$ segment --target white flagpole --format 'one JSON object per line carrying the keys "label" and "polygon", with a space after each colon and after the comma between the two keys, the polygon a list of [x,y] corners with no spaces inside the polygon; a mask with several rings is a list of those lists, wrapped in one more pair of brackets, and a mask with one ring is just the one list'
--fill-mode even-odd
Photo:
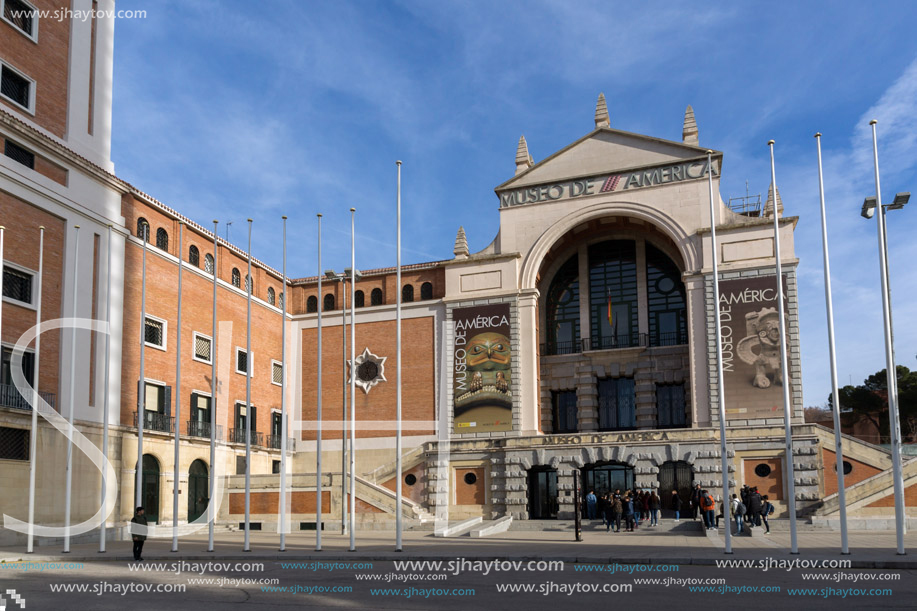
{"label": "white flagpole", "polygon": [[768,145],[770,149],[772,182],[774,205],[773,213],[775,238],[776,277],[778,292],[778,312],[780,328],[781,364],[781,370],[783,374],[783,388],[786,452],[788,505],[790,518],[791,542],[791,554],[798,554],[795,488],[795,472],[792,448],[792,428],[791,415],[790,382],[786,342],[787,331],[785,314],[779,230],[779,218],[777,206],[777,188],[775,174],[774,151],[774,140],[769,140]]}
{"label": "white flagpole", "polygon": [[[342,380],[343,388],[342,429],[342,534],[347,534],[348,530],[348,473],[347,463],[348,412],[347,348],[347,309],[346,274],[342,273],[341,277],[342,287]],[[323,302],[321,295],[319,295],[319,310],[322,310]]]}
{"label": "white flagpole", "polygon": [[30,470],[29,493],[29,515],[27,549],[28,554],[34,552],[34,519],[37,452],[39,389],[40,333],[41,313],[41,305],[43,270],[43,247],[45,227],[40,225],[39,263],[36,302],[36,323],[39,333],[36,333],[35,344],[32,400],[32,414],[30,440]]}
{"label": "white flagpole", "polygon": [[886,253],[885,212],[881,200],[876,128],[877,121],[873,118],[870,122],[873,138],[875,181],[876,189],[876,212],[878,228],[880,270],[883,306],[883,318],[886,348],[887,376],[887,385],[892,453],[893,482],[895,503],[897,555],[905,555],[904,538],[906,529],[905,518],[905,505],[900,446],[900,425],[898,405],[897,376],[892,335],[891,303],[889,297],[887,251]]}
{"label": "white flagpole", "polygon": [[[322,520],[322,434],[322,317],[321,308],[319,306],[317,320],[317,409],[316,416],[318,424],[317,430],[316,469],[317,476],[316,491],[316,546],[315,551],[322,551],[321,542]],[[321,222],[322,216],[319,212],[317,216],[318,234],[318,294],[320,300],[322,293],[322,273],[323,275],[321,256]]]}
{"label": "white flagpole", "polygon": [[[721,507],[724,516],[728,516],[727,508],[730,501],[729,492],[729,486],[728,455],[726,437],[726,422],[725,389],[723,366],[719,285],[718,266],[718,252],[716,236],[716,225],[717,217],[715,207],[712,177],[713,171],[712,150],[707,150],[708,163],[707,167],[711,231],[711,242],[714,303],[715,333],[717,373],[717,384],[719,412],[722,489],[723,489]],[[725,554],[732,554],[731,527],[727,519],[725,530]]]}
{"label": "white flagpole", "polygon": [[211,387],[210,410],[210,473],[208,503],[208,552],[214,552],[214,523],[216,518],[214,509],[214,498],[216,475],[216,433],[217,379],[216,373],[217,319],[218,251],[218,238],[217,234],[218,220],[213,220],[213,266],[212,270],[213,278],[212,319],[211,356]]}
{"label": "white flagpole", "polygon": [[401,169],[402,161],[396,161],[397,169],[397,186],[396,241],[397,245],[396,256],[396,366],[396,504],[396,551],[402,551],[402,531],[403,527],[402,510],[402,378],[402,315],[401,308],[402,304],[401,287]]}
{"label": "white flagpole", "polygon": [[[108,224],[108,240],[106,292],[106,322],[109,327],[108,331],[105,335],[105,367],[103,393],[103,455],[106,462],[108,458],[109,430],[109,393],[110,371],[111,304],[112,236],[112,225]],[[100,546],[99,553],[104,553],[106,548],[107,498],[107,469],[102,468],[101,506],[102,523],[100,529]]]}
{"label": "white flagpole", "polygon": [[[67,451],[65,499],[65,532],[63,553],[70,553],[70,531],[72,500],[72,438],[68,437]],[[73,431],[74,414],[76,405],[75,394],[75,375],[76,345],[77,339],[76,328],[74,325],[71,334],[70,373],[69,388],[70,407],[68,418],[69,429]],[[73,285],[72,286],[73,318],[77,318],[78,257],[79,249],[79,225],[74,225]]]}
{"label": "white flagpole", "polygon": [[[183,263],[182,259],[183,247],[183,234],[184,222],[179,220],[179,242],[177,254],[178,264],[178,283],[176,353],[176,389],[174,403],[175,407],[174,420],[174,452],[173,507],[172,552],[178,552],[178,513],[180,449],[180,425],[182,396],[181,391],[181,360],[182,354],[181,335],[182,313],[182,279]],[[188,491],[190,495],[190,485]]]}
{"label": "white flagpole", "polygon": [[135,507],[142,507],[142,473],[143,439],[145,412],[145,311],[146,249],[150,229],[149,224],[142,226],[142,245],[143,249],[142,258],[141,318],[140,323],[140,368],[138,386],[138,399],[137,416],[138,438],[137,460],[135,484]]}
{"label": "white flagpole", "polygon": [[287,477],[286,470],[287,448],[287,410],[286,381],[287,377],[286,356],[286,258],[286,216],[282,216],[283,224],[282,290],[282,317],[281,321],[282,327],[282,378],[281,387],[282,391],[281,408],[282,415],[281,430],[282,435],[281,442],[281,453],[280,504],[280,551],[286,551],[285,544],[286,522],[286,481]]}
{"label": "white flagpole", "polygon": [[821,133],[816,133],[820,203],[822,231],[826,307],[827,315],[830,370],[834,408],[833,413],[835,440],[836,466],[840,512],[842,554],[849,555],[847,514],[845,488],[845,479],[840,414],[841,410],[837,376],[834,323],[829,258],[822,162],[821,143]]}
{"label": "white flagpole", "polygon": [[252,219],[248,218],[248,274],[246,282],[247,302],[246,373],[246,409],[245,428],[246,450],[245,493],[244,552],[250,552],[250,484],[251,468],[250,464],[251,456],[251,435],[253,410],[251,404],[251,382],[253,366],[251,355],[251,302],[253,287],[253,279],[251,275],[251,245]]}
{"label": "white flagpole", "polygon": [[350,406],[351,428],[350,457],[350,546],[349,551],[356,551],[355,544],[355,450],[356,429],[355,406],[356,351],[355,336],[355,312],[354,308],[355,296],[355,282],[356,278],[354,218],[355,208],[351,208],[351,313],[350,317],[351,327],[351,356],[350,379]]}

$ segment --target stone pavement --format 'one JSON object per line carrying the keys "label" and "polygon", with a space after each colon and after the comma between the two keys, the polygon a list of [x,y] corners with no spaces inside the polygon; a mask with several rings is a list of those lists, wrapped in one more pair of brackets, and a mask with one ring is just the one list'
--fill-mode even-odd
{"label": "stone pavement", "polygon": [[[224,559],[281,561],[306,558],[325,561],[428,559],[448,560],[458,558],[474,560],[511,559],[540,559],[590,563],[712,565],[723,559],[831,560],[850,559],[852,568],[876,568],[917,569],[917,533],[909,533],[905,539],[908,555],[897,556],[895,532],[885,531],[851,532],[849,538],[850,556],[840,554],[840,532],[800,530],[798,536],[799,555],[790,555],[790,530],[772,527],[771,535],[757,537],[732,536],[733,555],[725,555],[723,529],[713,536],[706,536],[698,522],[696,528],[689,522],[676,530],[642,527],[635,533],[607,533],[596,524],[586,524],[582,542],[573,541],[573,532],[524,530],[507,532],[481,539],[465,536],[447,539],[434,538],[431,531],[404,531],[403,553],[394,552],[394,531],[356,531],[356,551],[349,552],[349,536],[325,531],[322,537],[323,551],[315,552],[315,532],[305,531],[286,535],[287,551],[279,552],[279,535],[275,533],[250,532],[251,552],[243,552],[243,532],[220,532],[215,535],[214,552],[207,552],[207,534],[180,537],[178,553],[171,552],[171,538],[147,540],[143,554],[146,561],[167,560],[207,561]],[[24,546],[0,547],[0,561],[65,562],[124,562],[132,560],[130,541],[109,541],[105,555],[98,552],[98,543],[71,545],[71,554],[62,554],[62,546],[35,546],[35,554],[27,554]]]}

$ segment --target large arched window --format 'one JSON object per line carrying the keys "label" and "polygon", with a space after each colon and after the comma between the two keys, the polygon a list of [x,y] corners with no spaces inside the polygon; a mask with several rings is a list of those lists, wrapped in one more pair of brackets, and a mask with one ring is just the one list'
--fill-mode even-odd
{"label": "large arched window", "polygon": [[197,247],[192,244],[189,248],[188,262],[198,268],[200,264],[200,256],[199,251]]}
{"label": "large arched window", "polygon": [[675,263],[659,249],[646,243],[646,261],[648,316],[650,345],[660,346],[687,344],[686,319],[686,300],[684,284],[681,279],[681,272]]}
{"label": "large arched window", "polygon": [[214,271],[214,260],[213,255],[209,254],[205,254],[205,271],[212,274]]}
{"label": "large arched window", "polygon": [[326,294],[323,301],[323,311],[334,310],[335,306],[335,298],[333,294]]}
{"label": "large arched window", "polygon": [[145,238],[149,241],[149,223],[145,218],[141,217],[137,221],[137,237],[141,239]]}
{"label": "large arched window", "polygon": [[559,269],[552,282],[547,295],[547,338],[546,354],[565,354],[579,352],[580,328],[578,258],[575,254]]}
{"label": "large arched window", "polygon": [[421,300],[428,300],[433,299],[433,285],[429,282],[424,282],[421,287]]}
{"label": "large arched window", "polygon": [[412,302],[414,298],[414,290],[412,285],[406,284],[402,289],[402,302]]}
{"label": "large arched window", "polygon": [[231,281],[233,286],[240,288],[241,286],[241,277],[240,272],[237,268],[233,268],[231,275]]}
{"label": "large arched window", "polygon": [[356,290],[354,298],[354,306],[358,308],[364,307],[365,303],[365,296],[363,290]]}
{"label": "large arched window", "polygon": [[313,295],[308,297],[307,302],[306,309],[307,313],[313,313],[317,312],[317,297]]}
{"label": "large arched window", "polygon": [[630,240],[611,240],[592,245],[588,248],[589,264],[589,291],[591,310],[591,349],[604,349],[639,345],[638,320],[638,287],[635,242]]}
{"label": "large arched window", "polygon": [[167,231],[163,228],[158,228],[156,235],[156,245],[159,249],[168,251],[168,235]]}
{"label": "large arched window", "polygon": [[376,288],[371,291],[371,305],[376,306],[383,305],[383,294],[381,289]]}

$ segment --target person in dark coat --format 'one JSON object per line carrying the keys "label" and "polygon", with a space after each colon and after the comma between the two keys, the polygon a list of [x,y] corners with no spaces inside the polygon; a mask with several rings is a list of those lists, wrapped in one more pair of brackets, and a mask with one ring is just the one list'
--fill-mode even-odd
{"label": "person in dark coat", "polygon": [[753,487],[748,494],[748,502],[746,506],[748,515],[750,513],[751,524],[755,526],[761,526],[761,514],[763,510],[763,505],[761,497],[756,487]]}
{"label": "person in dark coat", "polygon": [[658,516],[661,504],[660,499],[656,492],[652,490],[647,502],[649,510],[651,522],[650,526],[658,526]]}
{"label": "person in dark coat", "polygon": [[146,528],[148,524],[143,507],[137,507],[135,514],[131,521],[132,524],[136,524],[144,528],[137,528],[131,527],[133,544],[133,556],[135,561],[142,561],[142,551],[144,543],[146,539]]}
{"label": "person in dark coat", "polygon": [[586,497],[587,515],[588,520],[593,520],[596,518],[597,510],[597,502],[598,500],[593,490],[590,490]]}
{"label": "person in dark coat", "polygon": [[[695,486],[692,492],[690,499],[690,506],[692,515],[692,519],[696,521],[698,513],[700,509],[701,488],[699,484],[695,484]],[[704,514],[701,514],[703,518]],[[705,521],[706,524],[706,518]]]}
{"label": "person in dark coat", "polygon": [[671,507],[675,514],[675,522],[680,522],[680,514],[682,507],[683,503],[679,495],[677,490],[673,490],[672,493]]}
{"label": "person in dark coat", "polygon": [[625,496],[622,502],[623,510],[623,515],[627,528],[627,532],[633,532],[635,524],[634,513],[634,500],[629,496]]}
{"label": "person in dark coat", "polygon": [[613,496],[611,505],[613,517],[615,524],[615,532],[618,533],[621,529],[621,521],[623,513],[623,505],[621,496],[617,493]]}

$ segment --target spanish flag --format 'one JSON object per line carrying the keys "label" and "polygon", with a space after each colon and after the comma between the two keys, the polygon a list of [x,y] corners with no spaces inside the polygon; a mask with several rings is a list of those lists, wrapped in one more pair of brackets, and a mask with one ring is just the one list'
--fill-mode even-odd
{"label": "spanish flag", "polygon": [[607,317],[609,326],[613,328],[613,316],[612,301],[610,292],[607,297]]}

